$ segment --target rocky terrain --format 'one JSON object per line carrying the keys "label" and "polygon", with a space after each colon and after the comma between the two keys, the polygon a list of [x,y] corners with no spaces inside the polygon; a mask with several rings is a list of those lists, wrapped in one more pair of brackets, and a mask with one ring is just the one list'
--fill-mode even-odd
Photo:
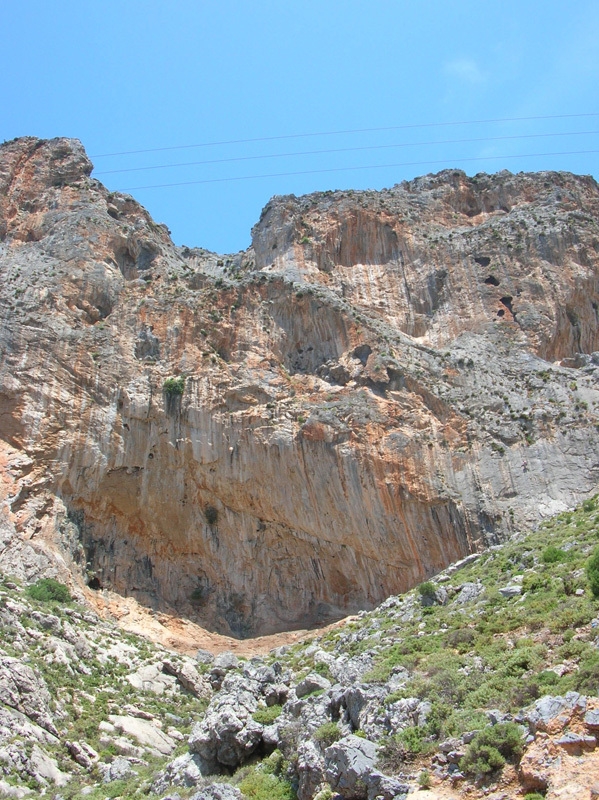
{"label": "rocky terrain", "polygon": [[[0,585],[0,796],[11,798],[49,797],[58,800],[159,798],[166,800],[453,800],[460,798],[500,800],[594,800],[599,792],[599,500],[598,496],[546,523],[536,531],[462,560],[407,594],[389,597],[382,605],[333,630],[249,659],[199,650],[193,658],[181,656],[102,619],[71,599],[64,585],[44,578],[28,586],[3,575]],[[588,567],[591,554],[597,563],[594,578]]]}
{"label": "rocky terrain", "polygon": [[173,245],[166,226],[156,224],[132,197],[109,192],[91,176],[92,165],[77,140],[21,138],[0,146],[0,569],[26,584],[50,576],[68,584],[75,597],[107,615],[123,597],[148,610],[149,619],[185,620],[237,638],[321,625],[375,605],[422,582],[456,560],[493,545],[592,495],[597,486],[599,341],[599,189],[591,178],[562,173],[476,175],[449,170],[377,192],[330,192],[273,199],[263,211],[248,251],[228,256]]}

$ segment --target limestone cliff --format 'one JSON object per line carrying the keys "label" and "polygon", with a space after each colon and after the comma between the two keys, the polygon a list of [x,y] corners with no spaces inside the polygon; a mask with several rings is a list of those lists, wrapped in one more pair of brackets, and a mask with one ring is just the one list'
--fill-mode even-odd
{"label": "limestone cliff", "polygon": [[562,173],[477,175],[448,170],[377,192],[333,192],[274,198],[262,212],[249,251],[229,256],[174,246],[164,225],[157,225],[131,196],[109,193],[91,174],[92,165],[76,140],[23,138],[0,146],[0,305],[1,565],[30,579],[47,570],[71,574],[97,591],[110,588],[158,610],[173,610],[213,629],[243,637],[313,624],[375,604],[437,572],[451,562],[593,492],[598,480],[599,325],[599,188],[591,178]]}

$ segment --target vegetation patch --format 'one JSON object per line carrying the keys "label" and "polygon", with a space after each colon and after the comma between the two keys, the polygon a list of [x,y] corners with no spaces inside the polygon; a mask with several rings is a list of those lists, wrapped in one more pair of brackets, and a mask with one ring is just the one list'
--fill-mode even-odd
{"label": "vegetation patch", "polygon": [[72,599],[71,595],[67,586],[52,578],[42,578],[27,587],[27,592],[28,596],[35,600],[42,602],[71,603]]}

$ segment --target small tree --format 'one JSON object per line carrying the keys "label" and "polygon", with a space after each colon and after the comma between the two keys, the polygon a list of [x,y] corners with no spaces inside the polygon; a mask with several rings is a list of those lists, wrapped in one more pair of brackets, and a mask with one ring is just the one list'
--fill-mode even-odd
{"label": "small tree", "polygon": [[587,578],[592,592],[595,597],[599,597],[599,547],[596,547],[588,561],[586,568]]}

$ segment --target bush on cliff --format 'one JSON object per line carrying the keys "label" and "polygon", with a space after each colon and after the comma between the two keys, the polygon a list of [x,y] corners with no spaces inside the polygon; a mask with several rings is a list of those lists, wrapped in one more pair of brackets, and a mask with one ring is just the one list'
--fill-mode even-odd
{"label": "bush on cliff", "polygon": [[464,773],[478,777],[488,774],[502,767],[507,760],[518,761],[522,755],[524,743],[522,729],[512,721],[489,726],[479,732],[468,746],[466,753],[460,762],[460,768]]}
{"label": "bush on cliff", "polygon": [[27,588],[27,593],[32,599],[44,602],[49,602],[68,603],[73,601],[67,586],[52,578],[42,578]]}
{"label": "bush on cliff", "polygon": [[599,546],[593,552],[586,566],[586,571],[589,584],[592,592],[595,597],[599,597]]}

